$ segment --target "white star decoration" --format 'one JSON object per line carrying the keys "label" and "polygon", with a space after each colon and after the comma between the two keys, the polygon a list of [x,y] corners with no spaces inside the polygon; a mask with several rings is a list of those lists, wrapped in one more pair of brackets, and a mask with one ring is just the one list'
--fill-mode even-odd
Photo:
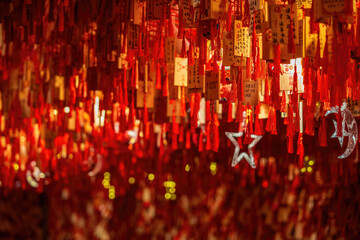
{"label": "white star decoration", "polygon": [[249,154],[245,153],[247,152],[241,152],[240,154],[240,148],[238,143],[235,137],[241,137],[243,136],[243,132],[225,132],[226,135],[234,145],[235,147],[232,163],[232,167],[234,167],[244,158],[249,163],[252,168],[256,168],[256,167],[253,155],[252,148],[261,140],[262,136],[260,135],[251,134],[251,138],[254,139],[248,146],[248,150]]}
{"label": "white star decoration", "polygon": [[[339,159],[343,159],[348,157],[352,152],[356,146],[357,145],[358,137],[358,130],[356,121],[353,116],[351,112],[347,107],[347,103],[343,102],[342,106],[340,108],[340,113],[342,116],[342,135],[338,137],[337,130],[337,121],[333,120],[335,130],[331,138],[338,138],[341,147],[343,147],[344,139],[344,137],[349,137],[348,144],[345,151],[342,155],[338,156]],[[332,113],[339,114],[339,106],[334,106],[336,107],[333,107],[325,113],[325,117]]]}

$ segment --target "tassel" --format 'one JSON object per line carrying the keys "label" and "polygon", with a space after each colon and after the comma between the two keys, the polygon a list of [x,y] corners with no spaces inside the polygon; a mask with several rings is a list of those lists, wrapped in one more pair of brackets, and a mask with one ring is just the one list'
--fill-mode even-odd
{"label": "tassel", "polygon": [[183,34],[182,45],[181,52],[181,56],[182,58],[186,58],[186,42],[185,38],[186,40],[185,34]]}
{"label": "tassel", "polygon": [[294,107],[296,112],[297,112],[298,100],[298,80],[297,71],[297,67],[295,64],[293,79],[293,84],[292,99],[292,103],[293,103],[295,107]]}
{"label": "tassel", "polygon": [[184,142],[184,126],[182,125],[180,125],[179,132],[179,142],[182,143]]}
{"label": "tassel", "polygon": [[144,96],[144,108],[143,115],[144,113],[143,120],[143,124],[145,128],[145,139],[148,140],[149,138],[149,134],[148,119],[148,109],[146,105],[146,93]]}
{"label": "tassel", "polygon": [[191,137],[190,139],[191,135],[191,132],[190,131],[186,131],[186,149],[191,149]]}
{"label": "tassel", "polygon": [[292,104],[289,104],[288,119],[287,131],[287,135],[286,135],[288,139],[288,153],[292,154],[293,152],[293,145],[294,129],[293,111]]}
{"label": "tassel", "polygon": [[243,114],[243,109],[242,102],[238,102],[237,105],[236,119],[234,120],[237,122],[242,122]]}
{"label": "tassel", "polygon": [[224,85],[226,84],[226,76],[225,67],[226,66],[222,65],[221,72],[221,84]]}
{"label": "tassel", "polygon": [[160,90],[161,88],[161,76],[160,63],[157,63],[156,66],[156,89]]}
{"label": "tassel", "polygon": [[232,1],[230,1],[230,2],[227,14],[226,21],[226,30],[227,32],[231,32],[232,18],[233,13],[232,11],[233,7],[232,5]]}
{"label": "tassel", "polygon": [[256,105],[255,112],[255,130],[254,134],[257,135],[263,135],[263,134],[260,121],[259,116],[260,110],[260,106],[258,105]]}
{"label": "tassel", "polygon": [[127,85],[127,72],[126,68],[124,68],[123,73],[123,86],[124,90],[123,88],[124,99],[124,103],[127,107],[129,104],[128,100]]}
{"label": "tassel", "polygon": [[213,146],[212,150],[215,152],[218,152],[220,140],[219,135],[219,131],[218,126],[219,128],[219,122],[217,114],[215,111],[213,111],[212,116],[212,133],[213,137],[212,142],[213,140]]}
{"label": "tassel", "polygon": [[208,124],[207,122],[206,131],[206,144],[205,148],[208,152],[211,148],[211,140],[212,142],[211,135],[211,120]]}
{"label": "tassel", "polygon": [[245,0],[244,9],[243,24],[244,27],[249,27],[250,23],[250,9],[249,0]]}
{"label": "tassel", "polygon": [[[243,148],[242,139],[242,137],[238,137],[237,140],[240,150],[241,149]],[[242,121],[239,122],[239,127],[238,132],[243,132],[244,131],[242,123]]]}
{"label": "tassel", "polygon": [[165,55],[164,42],[164,38],[162,32],[160,33],[160,37],[159,50],[158,59],[161,59],[163,62]]}
{"label": "tassel", "polygon": [[321,49],[320,41],[320,37],[319,35],[321,34],[318,34],[317,41],[317,45],[315,55],[315,67],[316,69],[320,68],[321,64],[320,47]]}
{"label": "tassel", "polygon": [[288,52],[291,53],[295,54],[296,52],[295,44],[294,39],[294,32],[292,16],[290,18],[290,26],[288,32]]}
{"label": "tassel", "polygon": [[198,151],[201,152],[204,150],[203,141],[203,132],[201,131],[200,130],[199,139]]}
{"label": "tassel", "polygon": [[277,135],[277,122],[276,109],[274,108],[272,108],[272,116],[271,114],[272,118],[270,127],[271,133],[271,134],[276,135]]}
{"label": "tassel", "polygon": [[287,111],[286,107],[287,109],[286,99],[286,95],[285,91],[282,92],[282,96],[281,105],[280,112],[284,112],[283,113],[287,112]]}
{"label": "tassel", "polygon": [[167,35],[170,37],[173,37],[174,36],[174,32],[173,19],[171,12],[171,8],[170,11],[170,15],[168,21]]}
{"label": "tassel", "polygon": [[237,95],[239,103],[240,101],[241,103],[244,99],[244,93],[242,87],[243,89],[242,73],[242,68],[240,65],[238,68],[237,82],[238,90]]}
{"label": "tassel", "polygon": [[184,28],[183,24],[184,26],[183,19],[183,9],[181,8],[179,9],[178,18],[179,22],[178,35],[177,34],[178,39],[182,38],[183,36]]}
{"label": "tassel", "polygon": [[316,22],[315,15],[315,11],[314,2],[316,1],[312,1],[312,3],[310,13],[310,33],[320,32],[319,31],[319,23]]}
{"label": "tassel", "polygon": [[[246,58],[246,77],[248,80],[251,76],[251,71],[252,73],[251,69],[251,67],[252,61],[251,63],[251,58]],[[238,68],[242,68],[241,66]]]}
{"label": "tassel", "polygon": [[177,150],[178,148],[177,138],[177,134],[174,134],[173,132],[172,136],[172,140],[171,149],[173,150]]}
{"label": "tassel", "polygon": [[304,151],[303,140],[303,133],[299,133],[298,140],[298,144],[297,153],[299,156],[299,168],[303,168]]}
{"label": "tassel", "polygon": [[321,147],[327,147],[327,129],[326,118],[324,117],[321,118],[321,123],[319,129],[319,142]]}
{"label": "tassel", "polygon": [[198,114],[200,106],[200,102],[201,94],[199,93],[196,93],[192,94],[192,101],[193,103],[191,109],[191,126],[192,132],[194,132],[196,127],[197,127],[198,121]]}
{"label": "tassel", "polygon": [[165,78],[164,85],[162,89],[163,91],[162,90],[162,95],[163,97],[167,97],[168,95],[168,77],[167,66],[165,66]]}
{"label": "tassel", "polygon": [[252,51],[253,65],[254,67],[251,75],[251,79],[254,81],[256,81],[258,77],[259,69],[258,70],[259,62],[259,58],[257,42],[256,27],[256,22],[255,17],[256,13],[254,13],[253,29],[252,36]]}
{"label": "tassel", "polygon": [[[205,75],[205,71],[204,66],[206,63],[207,48],[206,44],[206,40],[199,32],[199,75]],[[199,21],[199,26],[201,30],[201,25]]]}
{"label": "tassel", "polygon": [[232,104],[230,101],[228,104],[228,111],[227,118],[227,122],[232,122],[233,121],[232,114]]}
{"label": "tassel", "polygon": [[178,133],[179,135],[179,125],[176,121],[175,108],[175,106],[172,114],[172,133],[177,135]]}
{"label": "tassel", "polygon": [[278,109],[280,106],[280,100],[279,96],[280,90],[280,84],[279,82],[281,69],[280,66],[281,59],[280,58],[281,51],[280,53],[280,45],[278,44],[277,43],[274,47],[274,74],[272,82],[271,90],[272,104],[274,105],[275,109]]}
{"label": "tassel", "polygon": [[193,58],[193,42],[191,38],[190,39],[190,43],[188,52],[187,57],[188,55],[188,64],[189,66],[193,66],[195,63],[194,59]]}
{"label": "tassel", "polygon": [[206,112],[206,116],[205,114],[206,118],[204,119],[206,119],[206,123],[207,123],[211,121],[210,106],[210,101],[206,101],[206,110],[205,108]]}

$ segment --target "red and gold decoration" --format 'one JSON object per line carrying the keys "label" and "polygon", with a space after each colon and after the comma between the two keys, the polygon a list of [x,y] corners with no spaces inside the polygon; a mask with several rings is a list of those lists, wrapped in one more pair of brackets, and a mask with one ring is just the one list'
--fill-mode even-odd
{"label": "red and gold decoration", "polygon": [[[65,239],[61,225],[80,239],[127,239],[136,235],[143,239],[254,239],[357,239],[359,235],[359,195],[351,190],[359,187],[358,153],[360,105],[360,5],[358,0],[316,1],[270,0],[42,0],[7,0],[0,3],[0,197],[23,191],[48,195],[53,239]],[[56,208],[65,202],[66,210],[60,213]],[[70,226],[56,219],[71,218]],[[124,211],[123,217],[115,218],[117,211]],[[169,208],[181,221],[172,218]],[[120,204],[130,204],[129,210]],[[84,198],[75,195],[84,192]],[[92,225],[92,232],[85,228]]]}

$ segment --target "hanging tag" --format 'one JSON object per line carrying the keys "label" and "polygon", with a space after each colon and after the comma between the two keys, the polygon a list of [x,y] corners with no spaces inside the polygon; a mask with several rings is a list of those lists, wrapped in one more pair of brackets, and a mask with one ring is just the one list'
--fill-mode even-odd
{"label": "hanging tag", "polygon": [[220,72],[206,71],[205,80],[205,99],[208,100],[219,100],[220,98]]}
{"label": "hanging tag", "polygon": [[241,64],[241,57],[235,56],[234,55],[234,41],[233,32],[224,32],[223,35],[223,64],[226,66],[233,66],[231,65],[240,66]]}
{"label": "hanging tag", "polygon": [[177,86],[187,86],[188,78],[188,59],[186,58],[175,58],[175,68],[174,85]]}
{"label": "hanging tag", "polygon": [[189,92],[191,93],[196,92],[203,92],[205,89],[205,76],[203,75],[199,75],[199,59],[197,58],[195,58],[193,66],[189,66],[188,69],[188,84],[187,84]]}
{"label": "hanging tag", "polygon": [[142,23],[143,12],[144,8],[143,9],[143,4],[145,4],[145,2],[141,2],[140,0],[132,0],[134,1],[130,1],[130,21],[137,25],[141,25]]}
{"label": "hanging tag", "polygon": [[292,59],[290,60],[290,64],[281,64],[281,68],[280,83],[280,91],[289,91],[293,89],[294,72],[295,66],[296,64],[297,68],[297,73],[298,77],[297,84],[298,93],[302,93],[304,92],[304,88],[302,71],[301,58],[297,59]]}
{"label": "hanging tag", "polygon": [[244,81],[243,86],[244,84],[244,99],[243,104],[246,105],[252,105],[254,106],[258,104],[259,100],[259,90],[258,86],[260,82],[261,81]]}
{"label": "hanging tag", "polygon": [[138,47],[138,40],[140,36],[139,34],[140,30],[140,27],[137,25],[130,23],[128,23],[127,34],[127,38],[126,36],[127,42],[127,48],[130,49],[137,49]]}
{"label": "hanging tag", "polygon": [[[296,4],[292,4],[294,5],[271,5],[270,8],[271,15],[270,24],[271,26],[273,43],[276,44],[284,44],[284,45],[288,44],[288,33],[290,26],[290,20],[292,16],[291,12],[295,12],[296,10]],[[292,21],[293,25],[294,35],[294,43],[297,44],[299,43],[299,34],[298,21]]]}
{"label": "hanging tag", "polygon": [[167,65],[168,83],[168,93],[169,99],[180,99],[181,95],[180,87],[174,85],[174,70],[175,66],[173,64],[169,64]]}
{"label": "hanging tag", "polygon": [[56,89],[55,98],[56,98],[61,101],[64,101],[65,99],[65,81],[64,76],[55,75],[55,81],[54,86]]}
{"label": "hanging tag", "polygon": [[165,62],[168,63],[172,63],[172,65],[175,61],[175,38],[173,37],[166,37],[165,40]]}
{"label": "hanging tag", "polygon": [[234,55],[237,56],[241,57],[242,56],[248,58],[250,57],[250,43],[249,28],[247,27],[242,27],[241,22],[242,21],[237,20],[235,20],[234,25]]}
{"label": "hanging tag", "polygon": [[152,108],[154,107],[155,91],[155,86],[154,81],[148,81],[148,88],[146,93],[145,86],[145,82],[143,81],[139,81],[139,87],[136,92],[136,107],[139,108],[143,108],[144,106],[144,95],[146,94],[145,100],[146,102],[146,107],[148,108]]}

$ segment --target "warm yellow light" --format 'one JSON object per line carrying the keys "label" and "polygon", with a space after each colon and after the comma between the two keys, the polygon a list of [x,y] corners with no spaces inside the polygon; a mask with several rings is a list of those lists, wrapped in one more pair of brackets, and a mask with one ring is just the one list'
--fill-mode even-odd
{"label": "warm yellow light", "polygon": [[309,163],[310,166],[314,165],[314,161],[312,160],[310,160]]}
{"label": "warm yellow light", "polygon": [[13,166],[15,171],[18,171],[19,169],[19,164],[18,163],[14,163]]}
{"label": "warm yellow light", "polygon": [[170,188],[169,191],[171,193],[175,193],[176,191],[176,189],[174,188]]}
{"label": "warm yellow light", "polygon": [[308,172],[312,172],[312,167],[308,167],[307,170]]}
{"label": "warm yellow light", "polygon": [[112,200],[115,198],[115,194],[109,194],[109,199]]}
{"label": "warm yellow light", "polygon": [[304,159],[305,161],[309,161],[309,156],[305,156]]}
{"label": "warm yellow light", "polygon": [[128,181],[129,181],[130,184],[134,184],[135,182],[135,178],[134,177],[130,177]]}
{"label": "warm yellow light", "polygon": [[108,189],[110,185],[109,181],[105,179],[102,181],[102,183],[105,189]]}
{"label": "warm yellow light", "polygon": [[165,193],[164,197],[166,198],[164,199],[170,199],[171,198],[171,194],[169,193]]}
{"label": "warm yellow light", "polygon": [[155,179],[155,175],[152,173],[151,172],[148,176],[148,179],[149,181],[153,181]]}
{"label": "warm yellow light", "polygon": [[171,200],[176,200],[176,194],[171,194]]}
{"label": "warm yellow light", "polygon": [[105,180],[106,179],[110,179],[111,175],[109,172],[105,172],[104,175]]}
{"label": "warm yellow light", "polygon": [[173,181],[165,181],[163,185],[165,186],[163,187],[170,188],[174,188],[176,185],[177,184]]}
{"label": "warm yellow light", "polygon": [[65,114],[66,113],[70,113],[70,107],[66,106],[64,109]]}
{"label": "warm yellow light", "polygon": [[210,170],[212,171],[216,171],[217,166],[216,162],[212,162],[210,165]]}
{"label": "warm yellow light", "polygon": [[301,171],[303,174],[306,170],[306,168],[302,168]]}
{"label": "warm yellow light", "polygon": [[54,115],[57,115],[58,113],[57,109],[54,109],[53,112]]}
{"label": "warm yellow light", "polygon": [[189,172],[190,171],[190,167],[189,164],[186,164],[185,169],[186,172]]}
{"label": "warm yellow light", "polygon": [[115,194],[115,187],[112,185],[110,185],[109,188],[109,194]]}

